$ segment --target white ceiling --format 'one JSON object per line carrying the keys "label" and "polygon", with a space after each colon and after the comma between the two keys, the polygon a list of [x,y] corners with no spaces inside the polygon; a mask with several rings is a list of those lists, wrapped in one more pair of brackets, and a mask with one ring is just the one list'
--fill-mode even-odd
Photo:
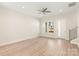
{"label": "white ceiling", "polygon": [[[0,3],[0,5],[7,8],[12,9],[25,14],[35,17],[39,18],[43,16],[43,14],[37,14],[40,12],[36,11],[41,9],[39,8],[49,8],[47,9],[53,12],[51,13],[50,14],[56,15],[60,14],[59,9],[61,12],[61,9],[63,14],[64,12],[64,14],[72,11],[77,9],[79,7],[79,3],[75,4],[77,5],[71,8],[68,7],[68,4],[71,2],[3,2],[5,3]],[[25,8],[22,8],[23,7]]]}

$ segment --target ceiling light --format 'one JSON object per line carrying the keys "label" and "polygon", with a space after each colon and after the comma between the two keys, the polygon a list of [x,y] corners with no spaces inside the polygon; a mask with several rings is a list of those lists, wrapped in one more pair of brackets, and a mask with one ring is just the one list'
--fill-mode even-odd
{"label": "ceiling light", "polygon": [[22,8],[25,8],[23,5]]}
{"label": "ceiling light", "polygon": [[61,9],[59,9],[60,14],[62,12],[64,11]]}

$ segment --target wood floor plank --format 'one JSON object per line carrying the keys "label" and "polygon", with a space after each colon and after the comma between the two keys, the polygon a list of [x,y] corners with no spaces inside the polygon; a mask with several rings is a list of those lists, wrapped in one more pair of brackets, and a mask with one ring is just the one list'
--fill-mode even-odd
{"label": "wood floor plank", "polygon": [[72,45],[69,41],[61,39],[54,39],[50,38],[52,39],[48,38],[45,38],[41,37],[43,38],[38,38],[27,40],[26,40],[12,44],[7,45],[3,46],[0,47],[0,55],[3,56],[79,56],[79,50],[77,46],[78,45],[73,44]]}

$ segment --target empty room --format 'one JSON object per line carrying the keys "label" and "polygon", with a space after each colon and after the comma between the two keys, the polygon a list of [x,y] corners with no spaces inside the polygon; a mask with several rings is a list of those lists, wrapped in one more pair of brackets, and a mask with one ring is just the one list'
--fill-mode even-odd
{"label": "empty room", "polygon": [[0,56],[79,56],[79,2],[0,2]]}

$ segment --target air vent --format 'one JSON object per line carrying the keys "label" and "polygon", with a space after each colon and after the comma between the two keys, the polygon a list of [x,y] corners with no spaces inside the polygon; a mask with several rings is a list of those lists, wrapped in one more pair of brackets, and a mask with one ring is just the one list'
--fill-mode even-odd
{"label": "air vent", "polygon": [[76,4],[76,2],[73,2],[68,5],[70,7],[74,7]]}

